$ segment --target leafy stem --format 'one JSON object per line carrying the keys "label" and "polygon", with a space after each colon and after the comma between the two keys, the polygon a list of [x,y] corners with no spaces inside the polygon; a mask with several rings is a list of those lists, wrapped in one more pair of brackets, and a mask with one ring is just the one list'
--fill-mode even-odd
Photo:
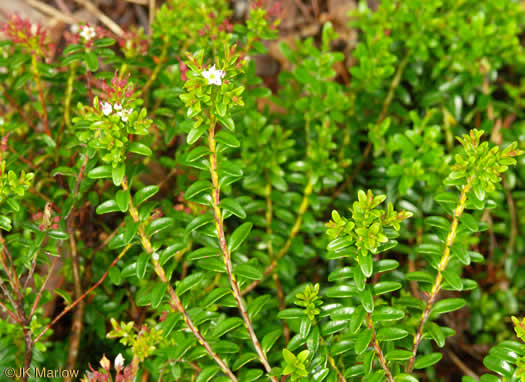
{"label": "leafy stem", "polygon": [[[210,155],[210,172],[212,180],[212,200],[215,220],[215,224],[222,255],[230,285],[232,289],[234,297],[249,335],[252,343],[256,351],[260,361],[263,365],[267,372],[271,372],[271,367],[257,337],[243,300],[238,283],[234,276],[231,258],[231,254],[228,248],[226,238],[224,232],[224,228],[221,211],[219,206],[220,202],[220,197],[219,178],[217,170],[217,156],[215,134],[216,121],[213,115],[210,118],[210,126],[208,132],[208,140]],[[277,382],[276,377],[271,377],[272,381]]]}
{"label": "leafy stem", "polygon": [[[175,291],[169,282],[164,270],[157,259],[153,256],[154,252],[153,247],[150,240],[145,233],[144,223],[140,222],[138,211],[134,205],[131,197],[129,200],[129,208],[130,214],[134,222],[138,223],[138,234],[143,247],[146,252],[152,256],[152,261],[155,272],[161,281],[167,285],[167,289],[171,300],[170,304],[175,311],[179,311],[183,316],[185,323],[199,342],[205,349],[210,357],[215,361],[226,375],[233,381],[237,381],[237,379],[233,373],[220,357],[216,354],[192,321]],[[124,191],[128,191],[129,187],[126,179],[124,178],[122,182],[122,187]]]}
{"label": "leafy stem", "polygon": [[368,328],[372,331],[372,340],[373,346],[379,361],[381,365],[389,382],[393,382],[394,380],[391,372],[388,366],[385,358],[383,354],[382,350],[376,337],[376,333],[370,313],[367,312],[366,319],[367,324]]}
{"label": "leafy stem", "polygon": [[406,369],[408,373],[412,372],[418,348],[422,338],[424,327],[430,315],[433,306],[436,301],[437,297],[442,285],[443,279],[443,274],[450,260],[451,248],[455,239],[460,218],[464,211],[468,192],[471,190],[473,182],[473,176],[470,176],[463,188],[453,215],[453,219],[446,239],[445,246],[441,259],[438,265],[437,274],[432,287],[430,295],[427,301],[426,306],[422,314],[418,329],[414,338],[412,350],[412,355],[409,361]]}

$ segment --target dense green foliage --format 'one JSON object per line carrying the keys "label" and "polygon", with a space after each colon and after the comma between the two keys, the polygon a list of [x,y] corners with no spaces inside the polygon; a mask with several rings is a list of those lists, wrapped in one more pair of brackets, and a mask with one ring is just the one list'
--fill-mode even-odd
{"label": "dense green foliage", "polygon": [[288,67],[279,73],[278,89],[272,92],[256,74],[256,55],[266,53],[266,42],[278,39],[278,8],[251,7],[246,22],[232,25],[226,0],[169,0],[156,13],[150,40],[138,29],[116,40],[104,29],[78,25],[65,35],[68,44],[56,54],[42,29],[15,16],[2,28],[9,39],[0,43],[0,231],[0,370],[10,367],[82,368],[83,381],[161,380],[166,381],[382,381],[459,380],[459,371],[452,376],[438,367],[453,351],[446,340],[456,335],[487,349],[478,360],[467,359],[465,382],[476,380],[471,368],[485,381],[525,381],[525,345],[516,342],[512,322],[519,338],[525,339],[525,321],[515,318],[523,311],[525,279],[525,155],[524,98],[525,52],[520,43],[525,17],[518,0],[383,0],[375,12],[362,3],[347,19],[360,36],[349,58],[335,48],[338,37],[331,23],[324,23],[320,36],[279,45]]}

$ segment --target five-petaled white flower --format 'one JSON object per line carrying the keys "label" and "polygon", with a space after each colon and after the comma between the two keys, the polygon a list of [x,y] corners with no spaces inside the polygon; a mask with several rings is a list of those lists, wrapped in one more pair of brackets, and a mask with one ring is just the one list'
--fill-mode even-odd
{"label": "five-petaled white flower", "polygon": [[87,41],[89,41],[95,37],[96,35],[95,29],[92,27],[87,26],[83,26],[83,27],[79,35]]}
{"label": "five-petaled white flower", "polygon": [[102,108],[102,112],[107,116],[112,113],[113,108],[111,104],[106,101],[106,102],[103,103]]}
{"label": "five-petaled white flower", "polygon": [[[133,109],[131,108],[127,109],[123,109],[117,112],[117,114],[121,119],[123,122],[127,122],[130,114],[132,113]],[[116,106],[118,105],[115,105],[115,110],[118,110]],[[120,108],[122,107],[119,104]]]}
{"label": "five-petaled white flower", "polygon": [[122,105],[119,103],[115,103],[113,106],[114,110],[118,111],[122,110]]}
{"label": "five-petaled white flower", "polygon": [[117,371],[118,371],[123,368],[124,364],[124,358],[120,352],[116,357],[114,361],[114,366]]}
{"label": "five-petaled white flower", "polygon": [[210,68],[202,72],[202,76],[208,81],[208,85],[221,85],[222,83],[222,79],[225,75],[225,73],[223,70],[219,70],[215,68],[215,64]]}

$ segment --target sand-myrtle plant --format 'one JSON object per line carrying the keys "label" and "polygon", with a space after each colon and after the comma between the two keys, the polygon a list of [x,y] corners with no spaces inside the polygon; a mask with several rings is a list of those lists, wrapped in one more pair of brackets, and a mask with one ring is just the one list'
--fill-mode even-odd
{"label": "sand-myrtle plant", "polygon": [[[525,279],[525,218],[524,93],[525,57],[520,40],[525,23],[524,12],[516,0],[383,0],[373,10],[363,1],[348,15],[349,29],[333,13],[331,2],[289,2],[254,1],[245,8],[224,0],[167,0],[151,12],[147,29],[119,27],[102,18],[111,30],[94,22],[71,24],[55,42],[46,28],[14,15],[0,26],[5,38],[0,47],[0,367],[81,369],[82,381],[281,381],[320,382],[439,381],[465,374],[463,382],[525,381],[523,345],[513,340],[524,338],[523,312]],[[293,3],[309,27],[281,36],[279,17],[289,15]],[[277,60],[274,73],[263,67],[267,53]]]}

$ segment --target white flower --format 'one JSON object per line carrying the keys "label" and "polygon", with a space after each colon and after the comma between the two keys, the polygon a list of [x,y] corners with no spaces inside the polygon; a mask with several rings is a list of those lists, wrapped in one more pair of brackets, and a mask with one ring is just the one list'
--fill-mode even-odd
{"label": "white flower", "polygon": [[5,122],[4,118],[2,117],[0,117],[0,126],[3,126]]}
{"label": "white flower", "polygon": [[102,112],[107,116],[112,113],[112,111],[113,109],[111,104],[106,101],[102,106]]}
{"label": "white flower", "polygon": [[75,23],[76,24],[72,24],[70,28],[72,33],[77,34],[80,30],[80,29],[79,25]]}
{"label": "white flower", "polygon": [[[120,111],[118,111],[117,115],[120,117],[123,122],[127,122],[130,114],[132,113],[133,109],[131,108],[127,109],[124,109]],[[115,109],[117,109],[116,106],[115,104]]]}
{"label": "white flower", "polygon": [[158,253],[154,252],[152,255],[153,260],[157,261],[159,260],[159,256]]}
{"label": "white flower", "polygon": [[222,83],[222,79],[225,75],[225,72],[222,70],[217,70],[214,65],[208,70],[206,70],[202,72],[202,76],[208,81],[208,85],[212,84],[217,85],[221,85]]}
{"label": "white flower", "polygon": [[124,358],[120,352],[116,357],[114,361],[114,366],[116,370],[119,370],[123,368],[124,364]]}
{"label": "white flower", "polygon": [[119,111],[123,108],[122,107],[120,103],[116,103],[117,104],[114,104],[113,108],[115,109],[113,110]]}
{"label": "white flower", "polygon": [[87,41],[89,41],[92,39],[96,36],[95,29],[92,27],[87,26],[83,26],[82,30],[79,35]]}
{"label": "white flower", "polygon": [[31,34],[35,35],[37,33],[38,29],[38,25],[36,24],[32,24],[31,27],[30,32],[31,30]]}

